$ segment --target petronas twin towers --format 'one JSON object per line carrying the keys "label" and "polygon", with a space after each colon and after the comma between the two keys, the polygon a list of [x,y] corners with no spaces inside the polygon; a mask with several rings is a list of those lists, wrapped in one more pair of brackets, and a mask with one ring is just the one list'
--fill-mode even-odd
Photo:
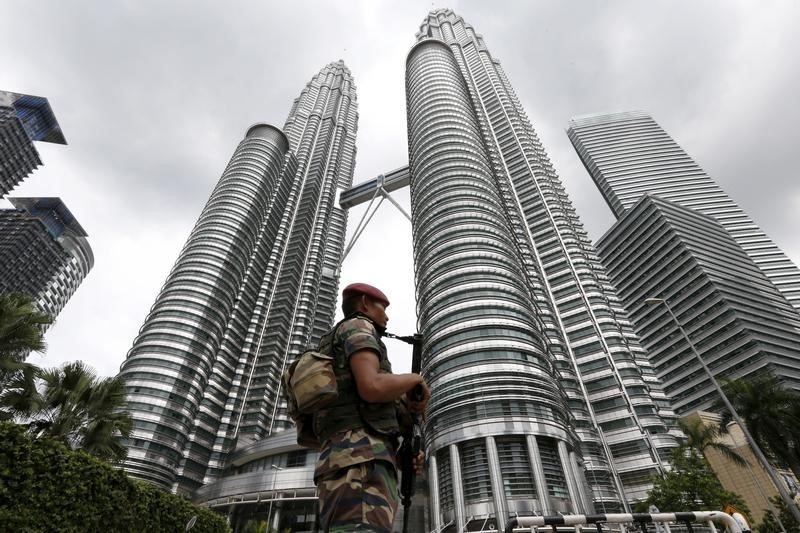
{"label": "petronas twin towers", "polygon": [[[431,529],[447,531],[501,528],[509,516],[532,513],[611,512],[645,496],[652,475],[663,471],[663,459],[676,444],[673,412],[567,195],[502,68],[473,28],[449,9],[429,13],[407,58],[406,77],[409,158],[418,325],[425,338],[423,371],[433,390],[426,428]],[[125,468],[129,473],[185,494],[218,482],[229,483],[216,494],[251,491],[277,502],[276,483],[287,469],[302,468],[307,481],[313,459],[304,460],[288,439],[269,454],[257,443],[278,438],[290,426],[279,400],[279,377],[286,364],[332,325],[347,215],[336,203],[338,193],[352,186],[357,120],[355,84],[342,61],[323,67],[294,102],[283,130],[267,124],[252,126],[236,149],[122,365],[134,427]]]}
{"label": "petronas twin towers", "polygon": [[346,228],[346,213],[334,204],[337,190],[352,184],[357,116],[354,83],[342,61],[325,66],[311,81],[295,101],[283,130],[268,124],[256,124],[247,131],[202,212],[122,366],[134,428],[125,467],[130,473],[171,489],[187,493],[217,477],[237,443],[250,441],[291,426],[277,398],[279,378],[287,361],[327,330],[332,322],[337,295],[338,271]]}

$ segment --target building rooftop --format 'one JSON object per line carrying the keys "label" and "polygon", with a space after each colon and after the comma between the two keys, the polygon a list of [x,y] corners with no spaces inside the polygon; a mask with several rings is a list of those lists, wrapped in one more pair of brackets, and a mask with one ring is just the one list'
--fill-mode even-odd
{"label": "building rooftop", "polygon": [[634,119],[645,118],[652,118],[650,114],[641,110],[630,110],[626,111],[602,112],[572,116],[569,121],[569,127],[578,127],[615,122]]}
{"label": "building rooftop", "polygon": [[65,228],[69,229],[75,234],[82,237],[86,237],[87,233],[78,222],[74,216],[59,197],[30,197],[26,198],[7,198],[16,209],[23,210],[43,221],[53,236],[57,238],[62,233]]}
{"label": "building rooftop", "polygon": [[54,114],[47,98],[32,95],[22,94],[5,91],[0,91],[0,106],[10,107],[14,109],[25,130],[32,141],[40,141],[61,144],[67,144],[60,126]]}

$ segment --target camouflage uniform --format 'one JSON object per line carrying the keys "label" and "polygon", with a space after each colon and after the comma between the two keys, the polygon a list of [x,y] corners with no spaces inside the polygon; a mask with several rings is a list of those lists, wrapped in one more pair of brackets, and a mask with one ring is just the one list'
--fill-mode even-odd
{"label": "camouflage uniform", "polygon": [[[360,426],[336,432],[323,442],[314,477],[319,490],[320,510],[320,523],[324,531],[339,533],[354,531],[372,531],[378,533],[391,533],[399,498],[398,491],[394,440],[392,436],[378,434],[362,422]],[[379,338],[372,321],[359,317],[342,322],[334,334],[332,354],[335,360],[346,364],[346,371],[349,372],[349,356],[364,349],[374,351],[381,361],[381,371],[391,371],[386,354],[386,348]],[[358,413],[362,406],[353,404],[349,409]]]}

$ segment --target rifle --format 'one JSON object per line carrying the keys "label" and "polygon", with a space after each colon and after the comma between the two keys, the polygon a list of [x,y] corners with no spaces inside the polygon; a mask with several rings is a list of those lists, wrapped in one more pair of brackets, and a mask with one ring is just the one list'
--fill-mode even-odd
{"label": "rifle", "polygon": [[[401,481],[400,492],[403,509],[403,533],[408,533],[409,514],[416,475],[414,467],[414,459],[418,456],[422,445],[421,430],[418,417],[411,412],[412,426],[402,433],[402,443],[398,451],[398,456],[401,469]],[[421,363],[423,335],[416,333],[409,336],[398,336],[387,332],[387,336],[413,345],[412,365],[411,372],[419,375],[421,368]],[[423,397],[423,390],[420,384],[410,391],[409,397],[414,401],[421,401]]]}

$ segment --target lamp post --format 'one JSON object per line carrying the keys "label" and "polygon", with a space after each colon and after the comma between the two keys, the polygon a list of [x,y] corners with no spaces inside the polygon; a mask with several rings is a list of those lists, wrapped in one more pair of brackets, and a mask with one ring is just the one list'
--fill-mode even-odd
{"label": "lamp post", "polygon": [[275,499],[275,489],[278,472],[284,469],[283,468],[274,464],[271,464],[271,468],[274,469],[273,474],[273,478],[272,485],[270,502],[268,510],[268,519],[269,531],[272,531],[272,522],[273,518],[272,515],[273,503]]}
{"label": "lamp post", "polygon": [[661,298],[649,298],[644,301],[648,306],[663,304],[672,319],[689,345],[695,357],[708,377],[735,421],[740,427],[748,443],[759,461],[780,493],[781,497],[796,520],[800,523],[800,510],[794,502],[780,479],[743,422],[701,356],[666,300]]}

